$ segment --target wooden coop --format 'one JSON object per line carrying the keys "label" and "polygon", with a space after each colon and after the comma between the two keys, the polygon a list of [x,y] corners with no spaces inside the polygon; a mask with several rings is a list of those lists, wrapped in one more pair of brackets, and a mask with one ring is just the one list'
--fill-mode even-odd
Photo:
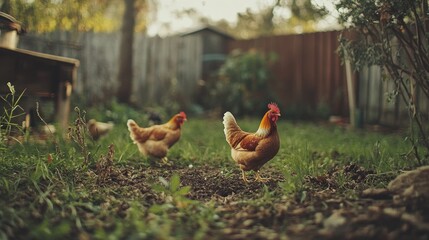
{"label": "wooden coop", "polygon": [[[4,96],[10,93],[6,83],[10,82],[13,85],[17,94],[24,93],[22,101],[19,104],[24,110],[27,116],[26,120],[28,125],[28,117],[37,118],[36,109],[36,102],[53,101],[54,109],[54,121],[58,123],[61,128],[66,129],[68,122],[70,107],[70,98],[77,76],[77,70],[80,60],[52,55],[16,48],[17,42],[17,35],[22,34],[24,31],[19,22],[11,16],[1,12],[0,13],[0,95]],[[30,119],[31,122],[37,119]],[[0,103],[1,105],[6,103]]]}
{"label": "wooden coop", "polygon": [[181,37],[196,37],[201,39],[202,45],[202,80],[206,81],[210,79],[214,73],[218,72],[217,71],[227,58],[228,53],[227,42],[234,39],[232,36],[225,32],[212,26],[205,26],[200,28],[181,34]]}
{"label": "wooden coop", "polygon": [[10,82],[14,86],[17,93],[24,92],[25,101],[23,106],[26,113],[28,114],[36,110],[36,101],[54,101],[54,108],[55,120],[64,130],[67,126],[70,108],[70,98],[77,75],[77,69],[79,65],[79,60],[51,55],[20,49],[11,49],[0,47],[0,94],[4,95],[8,93],[7,82]]}
{"label": "wooden coop", "polygon": [[201,59],[201,73],[200,78],[198,82],[198,88],[196,92],[195,100],[200,103],[204,103],[211,89],[214,85],[217,78],[216,75],[221,66],[222,66],[227,58],[228,54],[227,42],[235,39],[232,36],[225,32],[212,26],[206,26],[180,34],[182,38],[195,38],[199,40],[201,48],[201,56],[198,57]]}

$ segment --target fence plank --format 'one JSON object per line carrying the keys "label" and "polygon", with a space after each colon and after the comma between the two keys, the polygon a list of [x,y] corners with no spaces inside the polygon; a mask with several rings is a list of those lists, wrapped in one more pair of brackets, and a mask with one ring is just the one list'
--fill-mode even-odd
{"label": "fence plank", "polygon": [[297,35],[287,35],[266,37],[258,39],[231,41],[228,46],[229,51],[236,49],[241,49],[245,51],[253,48],[265,52],[271,52],[276,53],[278,57],[277,62],[273,65],[272,70],[274,77],[269,84],[275,86],[275,91],[278,96],[282,106],[300,108],[316,109],[322,105],[330,108],[332,114],[347,116],[348,112],[346,93],[345,72],[344,68],[340,63],[339,57],[335,52],[338,46],[338,30],[333,32],[313,33],[309,33]]}
{"label": "fence plank", "polygon": [[[238,49],[245,51],[252,49],[277,54],[277,60],[271,67],[273,76],[268,83],[278,98],[280,106],[284,108],[306,109],[312,111],[326,106],[333,115],[348,116],[348,105],[345,75],[345,70],[337,53],[339,31],[293,35],[271,36],[248,40],[232,40],[227,43],[228,52]],[[160,104],[167,99],[177,102],[183,106],[188,106],[196,97],[199,81],[202,77],[203,48],[204,44],[201,35],[188,35],[181,37],[176,36],[167,38],[152,38],[136,33],[134,49],[134,68],[132,100],[141,105]],[[74,93],[94,103],[111,99],[120,83],[117,82],[119,41],[119,33],[83,33],[75,34],[64,32],[57,32],[48,34],[36,35],[28,34],[20,38],[18,47],[47,53],[79,59],[81,63],[78,73],[78,79]],[[407,123],[408,111],[404,102],[398,98],[391,104],[386,102],[385,92],[394,87],[383,81],[381,69],[375,65],[360,72],[356,77],[358,107],[362,110],[365,122],[395,125]],[[423,93],[418,92],[417,98],[418,108],[429,113],[429,104]]]}
{"label": "fence plank", "polygon": [[[201,40],[194,36],[184,38],[176,37],[163,38],[157,37],[151,38],[137,33],[134,40],[134,56],[133,60],[134,70],[132,95],[131,100],[137,103],[148,105],[160,104],[167,97],[175,97],[183,103],[191,103],[192,91],[201,75],[202,45]],[[94,33],[88,32],[76,34],[65,32],[54,32],[54,33],[38,35],[30,34],[20,39],[19,47],[36,51],[79,59],[81,64],[78,70],[78,80],[74,90],[76,94],[85,98],[90,103],[104,102],[112,99],[120,83],[117,82],[119,49],[119,33]]]}

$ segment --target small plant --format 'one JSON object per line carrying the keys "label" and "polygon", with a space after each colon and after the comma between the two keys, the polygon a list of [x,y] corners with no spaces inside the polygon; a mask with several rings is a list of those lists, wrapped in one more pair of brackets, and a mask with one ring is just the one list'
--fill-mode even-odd
{"label": "small plant", "polygon": [[167,205],[163,206],[155,205],[151,210],[156,212],[161,209],[165,207],[171,208],[175,207],[176,208],[185,208],[196,201],[194,201],[186,197],[186,196],[191,190],[190,186],[186,186],[182,187],[180,185],[180,178],[178,174],[174,174],[169,181],[168,181],[162,177],[158,178],[161,184],[156,184],[152,186],[153,190],[157,192],[162,194]]}
{"label": "small plant", "polygon": [[113,171],[112,165],[113,167],[114,151],[114,146],[115,145],[111,144],[108,149],[108,152],[106,156],[101,155],[100,158],[96,164],[96,172],[98,177],[97,179],[97,183],[99,184],[104,182],[109,178]]}
{"label": "small plant", "polygon": [[24,90],[20,95],[17,95],[14,87],[9,81],[7,84],[10,92],[5,96],[0,96],[3,101],[4,106],[3,107],[3,112],[0,118],[0,149],[4,149],[5,145],[8,145],[11,138],[18,142],[20,141],[12,136],[13,130],[15,129],[22,133],[24,129],[18,123],[14,122],[15,119],[25,114],[24,109],[18,104],[24,94]]}
{"label": "small plant", "polygon": [[85,118],[85,112],[81,112],[79,108],[75,106],[75,112],[77,113],[77,117],[73,125],[69,127],[68,131],[68,135],[70,139],[71,139],[77,144],[80,149],[84,159],[83,164],[86,166],[88,166],[90,162],[91,156],[88,145],[89,139],[88,131]]}

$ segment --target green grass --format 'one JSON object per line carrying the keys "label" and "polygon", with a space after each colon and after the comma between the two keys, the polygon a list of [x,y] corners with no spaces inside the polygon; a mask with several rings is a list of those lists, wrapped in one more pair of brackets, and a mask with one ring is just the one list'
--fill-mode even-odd
{"label": "green grass", "polygon": [[[161,181],[161,185],[152,184],[156,203],[146,201],[143,194],[131,186],[118,187],[100,184],[96,164],[106,160],[109,145],[114,144],[114,152],[113,165],[123,168],[149,168],[150,160],[141,156],[135,145],[131,143],[125,122],[129,117],[138,118],[138,112],[127,109],[113,119],[99,119],[117,121],[114,130],[98,142],[93,142],[87,139],[85,147],[90,156],[87,163],[81,146],[59,134],[50,137],[46,143],[17,143],[0,149],[0,239],[15,238],[57,239],[63,237],[80,237],[91,236],[96,239],[136,238],[141,239],[163,239],[173,236],[177,239],[204,239],[211,235],[210,228],[223,228],[226,224],[220,217],[213,202],[188,201],[186,194],[190,189],[177,186],[180,175]],[[286,177],[284,182],[279,183],[285,197],[302,191],[304,179],[309,176],[322,175],[334,167],[354,163],[367,169],[380,173],[413,167],[416,163],[403,155],[410,149],[403,136],[392,134],[386,135],[361,131],[349,131],[338,127],[309,123],[294,123],[284,120],[277,123],[281,139],[281,147],[277,156],[261,169],[274,168]],[[170,150],[168,157],[177,168],[187,168],[190,164],[195,168],[203,168],[209,166],[222,169],[227,173],[237,169],[230,156],[230,150],[224,138],[222,120],[194,118],[190,116],[184,126],[181,140]],[[239,124],[245,131],[256,131],[260,119],[238,119]],[[273,194],[265,188],[261,199],[266,203],[273,198]],[[255,199],[243,199],[243,203],[262,202]],[[343,175],[337,179],[344,184],[347,180]],[[121,210],[124,205],[128,206],[125,211]]]}

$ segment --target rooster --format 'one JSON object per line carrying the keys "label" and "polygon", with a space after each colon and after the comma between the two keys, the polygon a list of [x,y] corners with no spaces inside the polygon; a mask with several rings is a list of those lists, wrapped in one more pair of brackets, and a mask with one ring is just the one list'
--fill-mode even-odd
{"label": "rooster", "polygon": [[181,133],[181,128],[183,124],[187,119],[185,112],[180,112],[172,117],[168,122],[161,125],[155,125],[145,128],[139,127],[135,121],[131,119],[128,120],[127,124],[130,136],[134,143],[137,144],[139,151],[144,155],[162,159],[163,163],[167,163],[167,159],[166,156],[169,149],[171,147],[180,139]]}
{"label": "rooster", "polygon": [[262,178],[259,173],[259,169],[276,155],[280,146],[280,142],[276,123],[280,115],[280,111],[278,107],[275,103],[270,103],[268,106],[269,110],[266,112],[261,121],[258,129],[255,133],[251,133],[243,131],[241,129],[238,125],[233,115],[229,112],[225,112],[223,119],[224,131],[226,139],[231,148],[231,155],[233,159],[239,166],[242,172],[242,178],[245,182],[249,182],[246,177],[245,171],[255,170],[255,180],[257,181],[264,182],[268,180],[267,178]]}

